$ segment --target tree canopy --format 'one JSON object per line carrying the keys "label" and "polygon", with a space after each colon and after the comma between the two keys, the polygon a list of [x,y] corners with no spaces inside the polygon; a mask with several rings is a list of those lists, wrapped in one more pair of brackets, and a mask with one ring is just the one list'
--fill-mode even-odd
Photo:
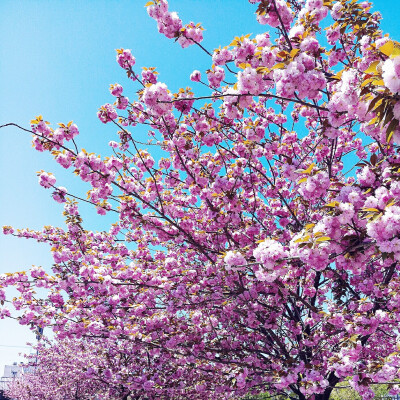
{"label": "tree canopy", "polygon": [[[165,0],[153,0],[146,5],[149,16],[157,22],[158,31],[184,48],[193,45],[210,56],[210,70],[192,72],[193,88],[182,88],[173,94],[158,78],[155,67],[138,69],[131,49],[117,49],[116,60],[135,88],[110,85],[111,102],[99,107],[99,121],[116,126],[117,139],[109,143],[113,155],[105,157],[78,148],[79,127],[71,121],[54,128],[40,115],[30,122],[35,150],[50,153],[57,163],[91,186],[86,196],[56,185],[56,177],[51,172],[39,171],[39,185],[51,190],[54,200],[65,205],[66,228],[46,226],[40,231],[3,227],[4,233],[49,243],[54,260],[51,272],[39,267],[0,276],[1,318],[14,316],[7,304],[20,311],[19,322],[33,327],[51,327],[55,335],[54,342],[39,345],[35,371],[14,384],[9,392],[18,399],[87,399],[96,397],[122,399],[231,399],[266,392],[301,400],[329,399],[334,388],[345,381],[365,399],[374,398],[373,385],[387,382],[392,394],[397,393],[400,361],[398,342],[400,287],[400,155],[400,45],[379,30],[380,13],[372,12],[371,3],[352,0],[250,0],[258,22],[273,31],[234,38],[232,42],[212,51],[202,46],[203,26],[191,22],[185,25]],[[87,231],[78,208],[81,201],[92,203],[100,216],[111,212],[116,217],[108,232]],[[135,140],[135,126],[148,127],[149,143]],[[7,300],[4,288],[14,286],[21,295]],[[207,86],[208,95],[195,96],[198,85]],[[154,147],[164,154],[156,157]]]}

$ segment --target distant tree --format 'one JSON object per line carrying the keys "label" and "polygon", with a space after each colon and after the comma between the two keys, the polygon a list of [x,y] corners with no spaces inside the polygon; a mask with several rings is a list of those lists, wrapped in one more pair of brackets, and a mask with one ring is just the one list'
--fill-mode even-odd
{"label": "distant tree", "polygon": [[[145,350],[139,351],[137,347],[124,341],[117,342],[104,339],[76,340],[65,339],[54,342],[40,343],[36,348],[37,354],[28,355],[28,372],[13,380],[8,387],[7,394],[10,398],[25,400],[33,399],[42,400],[71,400],[75,399],[86,400],[92,399],[117,400],[135,400],[153,398],[164,400],[173,398],[184,400],[189,394],[192,399],[202,399],[195,384],[189,387],[189,382],[197,382],[208,378],[210,389],[222,380],[218,377],[213,377],[206,373],[201,368],[191,369],[179,367],[179,362],[173,355],[163,352]],[[150,377],[156,377],[158,384],[162,384],[163,390],[159,390],[155,387],[155,383]],[[184,388],[185,397],[181,396]],[[215,399],[222,398],[215,395]]]}

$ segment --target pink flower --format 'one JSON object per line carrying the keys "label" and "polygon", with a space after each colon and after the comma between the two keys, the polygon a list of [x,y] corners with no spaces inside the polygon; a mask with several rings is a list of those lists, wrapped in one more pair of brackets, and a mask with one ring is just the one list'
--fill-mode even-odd
{"label": "pink flower", "polygon": [[313,55],[316,55],[318,52],[320,45],[319,47],[319,42],[314,38],[310,36],[308,36],[305,40],[304,39],[300,45],[300,49],[303,51],[306,51]]}
{"label": "pink flower", "polygon": [[184,48],[185,48],[196,43],[200,43],[203,39],[203,35],[201,26],[196,26],[192,21],[191,23],[187,25],[183,28],[180,31],[180,35],[178,39],[178,43],[180,43],[183,49]]}
{"label": "pink flower", "polygon": [[13,234],[14,232],[14,231],[13,227],[9,226],[3,226],[3,234],[7,235],[9,234]]}
{"label": "pink flower", "polygon": [[243,389],[246,385],[246,374],[244,373],[240,373],[236,378],[236,382],[237,386],[239,389]]}
{"label": "pink flower", "polygon": [[63,144],[64,139],[68,141],[69,141],[75,138],[79,133],[79,131],[77,125],[71,122],[67,125],[65,125],[61,124],[61,127],[57,128],[53,133],[53,140],[60,144]]}
{"label": "pink flower", "polygon": [[190,76],[190,80],[196,82],[200,82],[201,80],[201,75],[200,71],[196,70],[194,70]]}
{"label": "pink flower", "polygon": [[231,51],[224,47],[225,48],[215,50],[212,57],[213,63],[218,66],[219,65],[223,65],[232,60],[233,59],[233,55]]}
{"label": "pink flower", "polygon": [[148,380],[144,382],[143,385],[144,390],[148,391],[152,389],[154,387],[155,383],[155,382],[151,380]]}
{"label": "pink flower", "polygon": [[224,80],[225,76],[225,72],[223,68],[217,66],[212,69],[208,71],[207,72],[207,76],[210,86],[215,88],[219,87],[222,81]]}
{"label": "pink flower", "polygon": [[366,166],[357,174],[360,184],[363,186],[367,186],[365,187],[372,186],[375,181],[376,177],[374,173],[372,172],[368,166]]}
{"label": "pink flower", "polygon": [[248,67],[238,73],[238,89],[240,93],[245,94],[249,93],[251,94],[258,95],[264,90],[265,86],[262,75],[258,73],[256,69]]}
{"label": "pink flower", "polygon": [[[174,106],[176,109],[184,114],[188,114],[190,111],[194,102],[194,100],[177,100],[179,101],[174,101]],[[185,99],[189,99],[193,98],[194,94],[192,92],[188,91],[184,91],[182,90],[175,99],[179,99],[180,98]]]}
{"label": "pink flower", "polygon": [[121,95],[123,91],[123,87],[119,84],[113,84],[111,85],[110,86],[110,92],[112,95],[117,97]]}
{"label": "pink flower", "polygon": [[111,147],[114,148],[118,148],[119,146],[119,144],[118,143],[114,141],[111,141],[107,144]]}
{"label": "pink flower", "polygon": [[45,172],[41,172],[39,175],[39,184],[45,188],[49,188],[53,186],[56,182],[56,179],[53,174]]}
{"label": "pink flower", "polygon": [[158,73],[153,69],[155,68],[151,68],[149,69],[144,69],[142,72],[142,78],[144,82],[145,83],[149,83],[153,84],[157,83],[157,75]]}
{"label": "pink flower", "polygon": [[256,35],[256,42],[258,47],[268,47],[272,45],[270,38],[270,34],[267,32],[264,33]]}
{"label": "pink flower", "polygon": [[393,109],[393,114],[395,119],[400,120],[400,101],[397,101]]}
{"label": "pink flower", "polygon": [[131,54],[131,50],[129,49],[119,49],[118,51],[117,49],[117,54],[116,58],[119,65],[123,68],[127,70],[128,70],[135,65],[135,57]]}
{"label": "pink flower", "polygon": [[68,168],[72,165],[72,162],[71,158],[70,153],[61,153],[57,155],[56,160],[62,167],[67,169]]}
{"label": "pink flower", "polygon": [[270,239],[266,239],[265,241],[261,242],[258,246],[253,252],[253,254],[257,262],[261,263],[265,268],[269,270],[273,270],[276,265],[278,260],[283,259],[288,256],[288,252],[284,248],[281,243]]}
{"label": "pink flower", "polygon": [[67,201],[66,200],[65,196],[67,193],[67,189],[64,187],[59,187],[55,190],[57,191],[54,191],[52,196],[55,201],[59,203],[63,203]]}
{"label": "pink flower", "polygon": [[340,18],[341,17],[343,8],[344,8],[342,4],[338,1],[339,2],[335,2],[332,8],[331,13],[332,18],[336,20]]}
{"label": "pink flower", "polygon": [[257,15],[257,19],[260,24],[267,24],[273,27],[279,26],[281,20],[287,30],[290,26],[290,25],[293,20],[293,15],[290,9],[287,4],[284,0],[276,0],[275,2],[279,16],[275,10],[275,7],[271,7],[266,13],[262,14],[261,13]]}
{"label": "pink flower", "polygon": [[274,63],[275,65],[276,57],[275,52],[269,47],[265,47],[262,51],[262,65],[269,68],[273,67]]}
{"label": "pink flower", "polygon": [[105,208],[100,206],[96,206],[97,215],[98,214],[103,216],[107,213]]}
{"label": "pink flower", "polygon": [[206,385],[202,384],[196,384],[195,386],[195,390],[200,393],[203,393],[205,391],[206,387]]}
{"label": "pink flower", "polygon": [[156,84],[146,87],[143,93],[143,101],[149,109],[151,113],[157,116],[161,116],[171,111],[173,106],[170,102],[172,99],[172,97],[164,83],[158,82]]}
{"label": "pink flower", "polygon": [[101,122],[106,123],[107,123],[117,118],[118,116],[114,108],[111,104],[107,103],[101,107],[100,108],[97,114]]}
{"label": "pink flower", "polygon": [[400,57],[396,57],[393,59],[387,59],[384,63],[382,67],[383,73],[382,75],[385,86],[394,93],[400,93]]}
{"label": "pink flower", "polygon": [[238,252],[230,251],[228,251],[224,257],[224,261],[227,265],[227,269],[229,270],[234,266],[239,266],[243,265],[247,263],[246,260],[243,255]]}
{"label": "pink flower", "polygon": [[119,97],[118,97],[114,104],[115,105],[117,109],[125,110],[127,107],[129,103],[129,99],[127,97],[121,96]]}

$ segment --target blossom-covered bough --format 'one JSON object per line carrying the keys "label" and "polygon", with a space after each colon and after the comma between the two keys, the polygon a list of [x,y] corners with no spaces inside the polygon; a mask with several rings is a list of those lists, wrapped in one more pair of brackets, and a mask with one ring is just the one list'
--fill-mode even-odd
{"label": "blossom-covered bough", "polygon": [[[110,143],[114,155],[105,158],[80,150],[75,142],[79,129],[72,122],[54,129],[40,116],[31,122],[35,150],[50,152],[58,163],[92,185],[86,200],[96,206],[99,214],[114,213],[117,219],[108,232],[86,231],[78,210],[78,196],[57,185],[52,173],[40,172],[39,181],[44,188],[52,188],[54,200],[65,204],[66,228],[46,227],[41,231],[4,227],[4,233],[50,243],[54,261],[51,274],[38,266],[27,272],[1,275],[2,287],[15,286],[21,295],[13,300],[2,299],[23,312],[19,323],[35,326],[52,326],[55,336],[54,347],[82,346],[86,352],[67,367],[77,369],[90,394],[93,380],[102,381],[97,395],[151,399],[227,399],[268,391],[301,400],[327,400],[335,386],[348,382],[366,399],[373,398],[373,384],[388,382],[391,392],[398,393],[400,358],[398,339],[400,292],[400,159],[399,155],[400,129],[400,45],[379,31],[379,14],[371,11],[371,3],[352,0],[324,1],[249,0],[257,5],[256,19],[276,32],[234,38],[233,43],[210,52],[202,46],[203,28],[198,24],[184,25],[175,12],[169,12],[166,0],[157,0],[147,3],[148,14],[157,21],[159,31],[184,47],[195,45],[213,57],[205,79],[197,69],[190,77],[196,88],[199,83],[209,87],[209,94],[196,97],[191,87],[171,93],[153,68],[137,69],[131,50],[117,49],[117,62],[139,88],[135,101],[125,96],[130,89],[114,83],[109,90],[116,100],[99,108],[99,120],[116,126],[119,139]],[[135,126],[148,125],[151,141],[144,145],[135,140]],[[105,364],[109,353],[124,373]],[[83,371],[81,359],[91,352],[91,364]],[[165,156],[154,158],[151,145],[159,146]],[[47,295],[39,299],[37,288],[45,288]],[[1,317],[13,316],[4,306]],[[35,398],[22,391],[18,398]]]}
{"label": "blossom-covered bough", "polygon": [[[30,372],[12,381],[8,387],[7,394],[10,398],[25,400],[90,400],[94,399],[115,400],[140,400],[154,398],[165,400],[173,398],[183,400],[192,397],[196,399],[201,399],[198,389],[200,384],[190,385],[186,387],[186,383],[199,381],[204,378],[204,372],[199,364],[196,368],[185,368],[180,365],[180,361],[172,353],[148,349],[142,346],[138,347],[134,342],[130,343],[126,340],[118,340],[92,337],[88,339],[67,339],[59,340],[55,343],[40,343],[37,347],[38,353],[28,356]],[[165,388],[169,386],[169,390],[158,391],[155,387],[155,382],[147,377],[156,373],[158,377],[158,384]],[[213,382],[207,391],[212,390]],[[185,394],[180,393],[185,389]]]}

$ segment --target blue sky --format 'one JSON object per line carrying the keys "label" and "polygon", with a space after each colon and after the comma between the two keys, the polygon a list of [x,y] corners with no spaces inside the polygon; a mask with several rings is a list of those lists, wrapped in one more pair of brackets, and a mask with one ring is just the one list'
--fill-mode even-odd
{"label": "blue sky", "polygon": [[[115,61],[115,48],[131,48],[138,66],[156,66],[162,80],[173,90],[190,85],[189,76],[194,69],[205,70],[212,64],[206,55],[193,46],[183,50],[174,42],[157,33],[156,22],[148,16],[144,7],[146,0],[109,0],[105,1],[1,0],[0,5],[0,36],[2,40],[0,47],[0,125],[11,121],[28,128],[30,119],[40,114],[53,124],[74,120],[81,132],[77,146],[106,155],[108,151],[107,142],[115,139],[115,128],[101,124],[96,115],[98,107],[113,100],[108,91],[109,85],[117,82],[123,84],[127,96],[134,98],[137,87],[128,81]],[[0,188],[0,224],[41,229],[43,225],[63,225],[62,207],[51,199],[50,192],[37,185],[36,171],[43,170],[54,172],[60,185],[81,193],[88,189],[56,165],[49,155],[36,152],[31,147],[29,135],[20,132],[15,128],[0,129]],[[255,7],[244,0],[170,0],[170,9],[177,11],[184,22],[202,22],[205,29],[203,46],[211,50],[221,45],[229,44],[234,36],[250,33],[261,33],[267,28],[257,24],[254,15]],[[33,265],[52,266],[47,246],[30,241],[0,235],[0,273],[27,269]],[[34,335],[14,321],[0,320],[0,376],[3,364],[21,360],[17,353],[26,351],[25,342],[34,340]],[[381,11],[384,17],[382,28],[395,39],[400,40],[399,24],[400,8],[395,1],[377,0],[375,9]],[[89,207],[82,207],[87,227],[93,229],[105,229],[107,219],[101,219]],[[144,138],[144,130],[138,129],[134,134]]]}

